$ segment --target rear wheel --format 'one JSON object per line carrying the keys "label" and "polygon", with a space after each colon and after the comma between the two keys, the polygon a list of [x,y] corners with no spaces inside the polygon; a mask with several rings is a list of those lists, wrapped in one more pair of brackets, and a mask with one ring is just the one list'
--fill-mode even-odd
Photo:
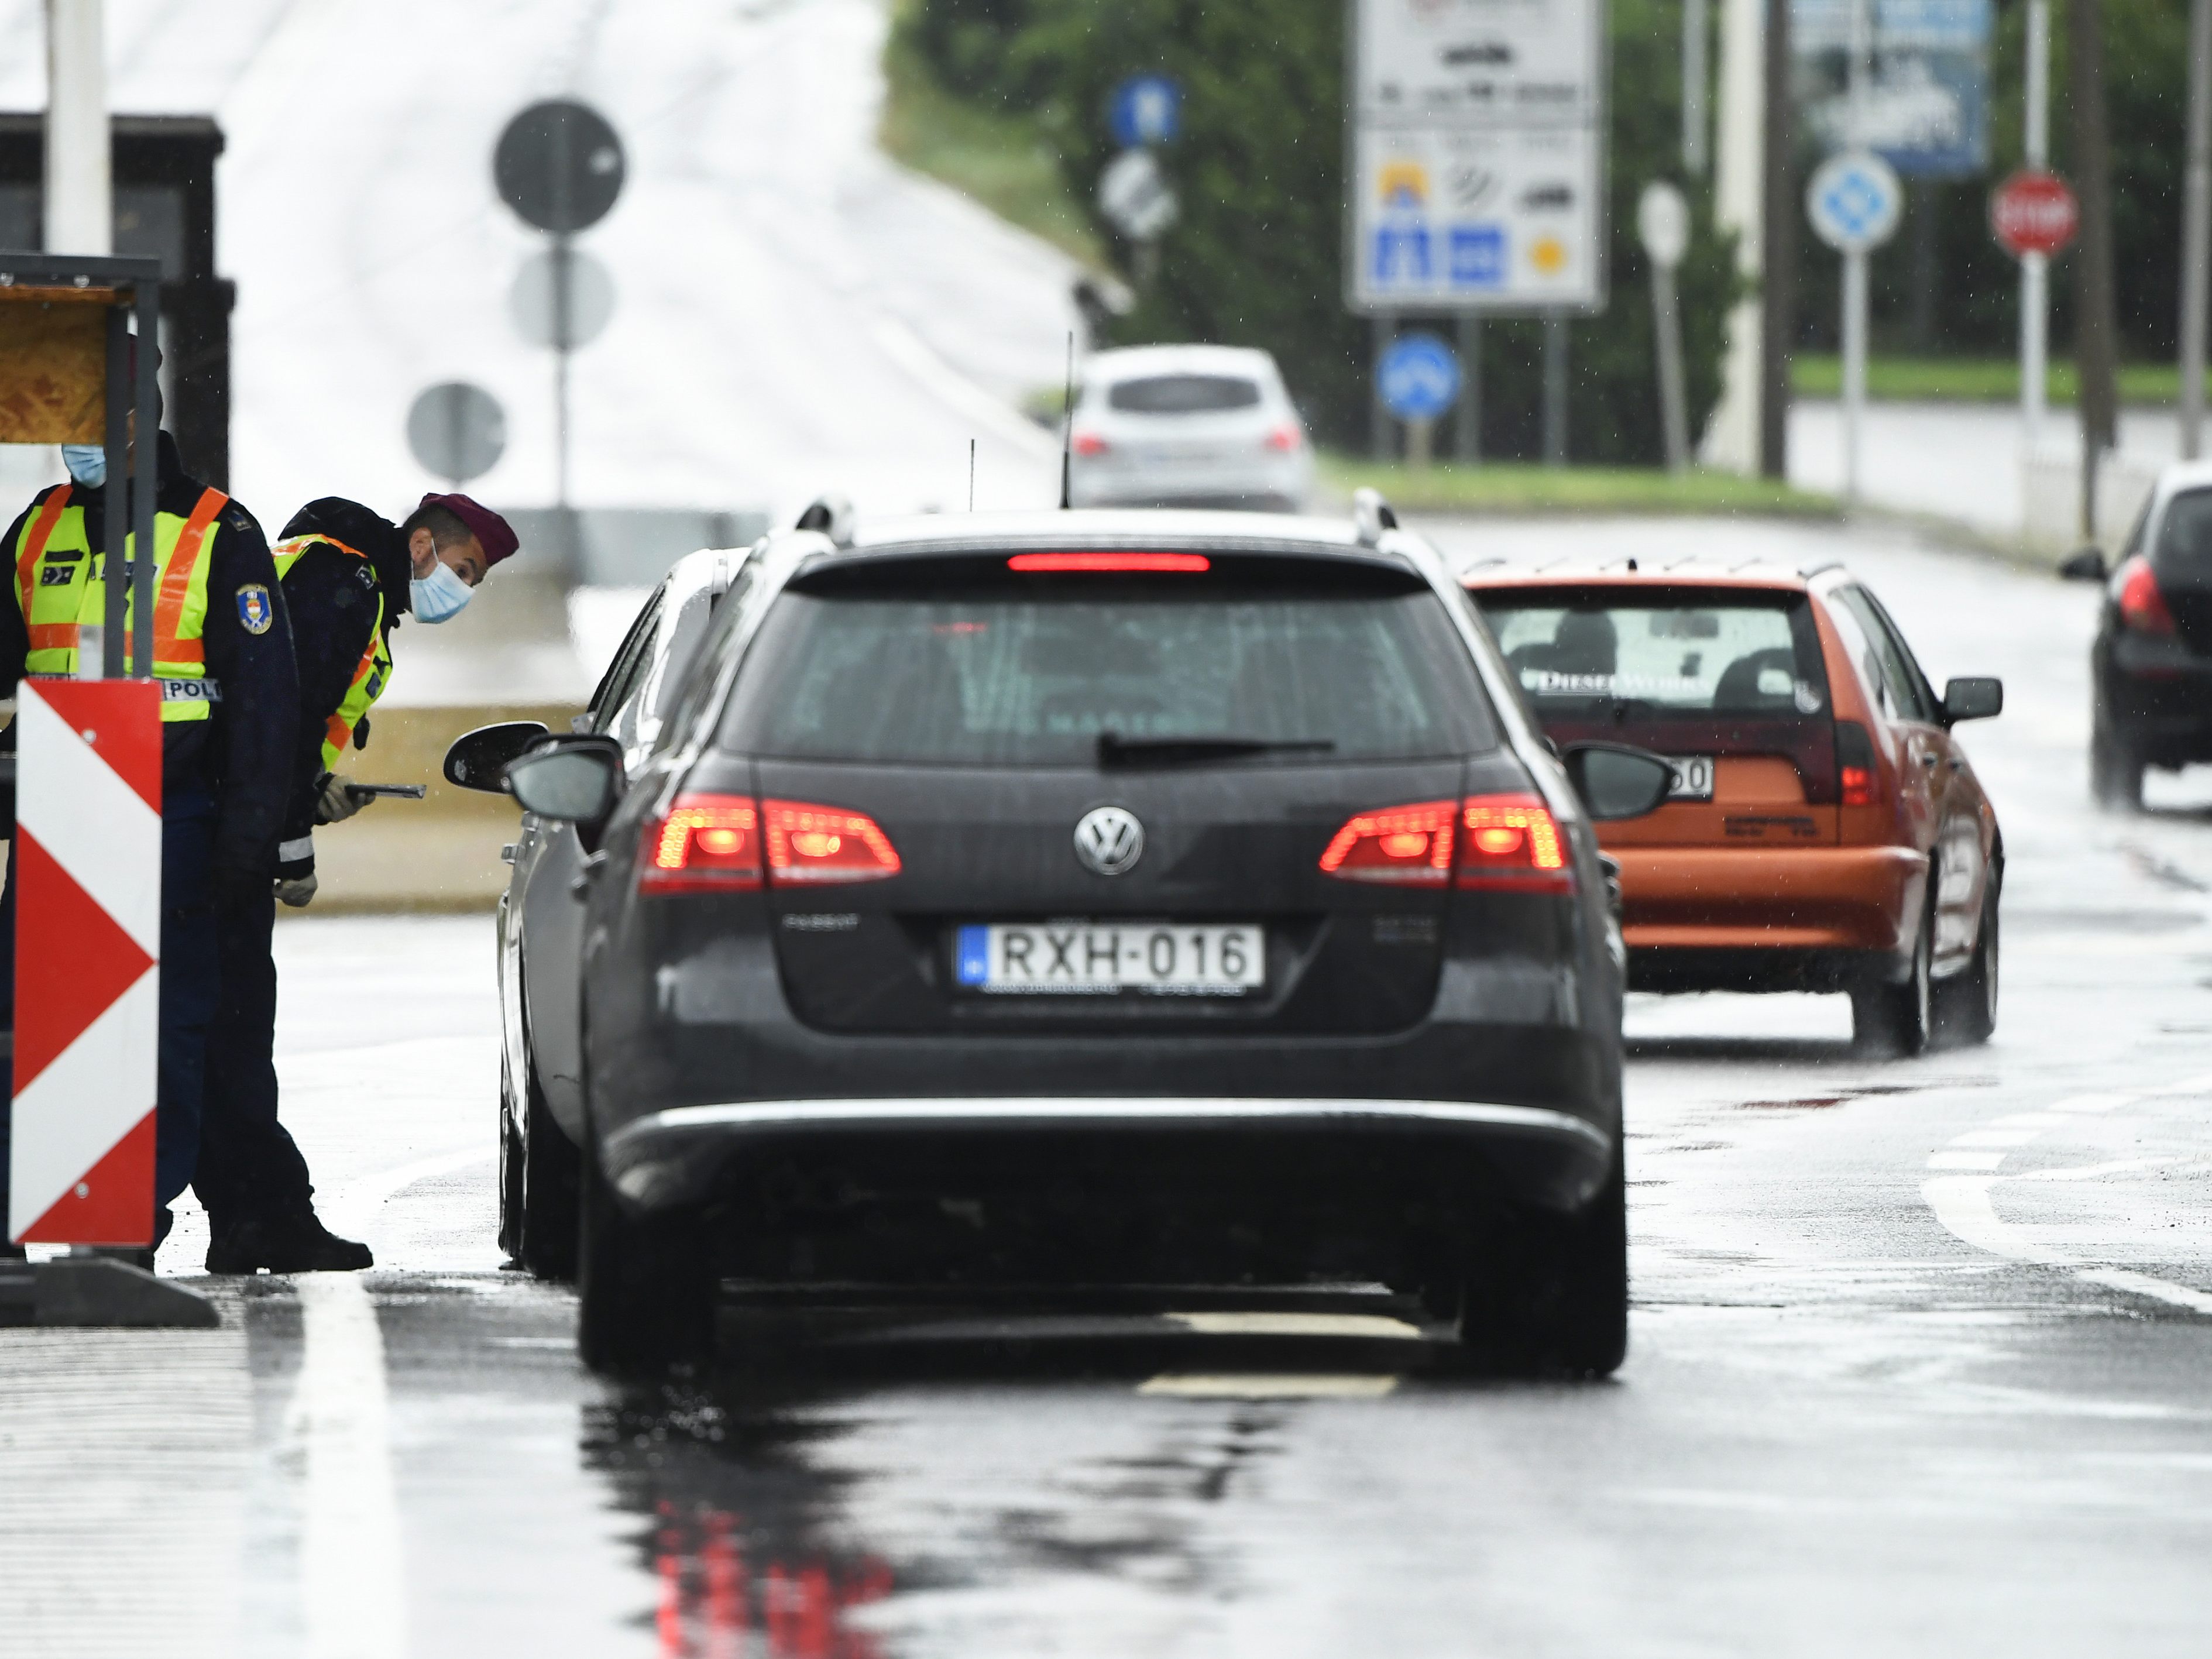
{"label": "rear wheel", "polygon": [[582,1199],[578,1252],[580,1357],[593,1370],[614,1374],[649,1374],[709,1356],[712,1344],[712,1277],[690,1228],[678,1219],[632,1218],[623,1212],[600,1166],[595,1136],[587,1129],[582,1164]]}
{"label": "rear wheel", "polygon": [[[500,1105],[500,1133],[516,1142],[501,1164],[509,1172],[499,1197],[503,1205],[499,1243],[538,1279],[575,1279],[575,1233],[582,1165],[574,1144],[556,1122],[535,1075],[531,1075],[520,1099],[507,1079],[507,1068],[501,1061],[502,1102]],[[510,1240],[505,1213],[509,1202],[516,1222]]]}
{"label": "rear wheel", "polygon": [[2000,946],[1998,890],[1993,881],[1984,902],[1974,954],[1968,969],[1939,987],[1939,1012],[1942,1026],[1961,1043],[1971,1045],[1989,1042],[1996,1023],[2000,969]]}
{"label": "rear wheel", "polygon": [[1915,1057],[1926,1049],[1932,1025],[1933,989],[1931,975],[1933,916],[1932,900],[1917,928],[1910,973],[1902,983],[1879,981],[1860,986],[1852,992],[1855,1046],[1863,1053],[1879,1057]]}
{"label": "rear wheel", "polygon": [[2092,794],[2098,805],[2109,810],[2134,811],[2141,809],[2146,763],[2139,749],[2125,735],[2104,724],[2093,726],[2090,756]]}
{"label": "rear wheel", "polygon": [[1628,1332],[1627,1247],[1624,1163],[1618,1140],[1606,1181],[1582,1210],[1571,1217],[1535,1212],[1519,1218],[1503,1249],[1474,1265],[1462,1297],[1462,1343],[1471,1362],[1501,1362],[1513,1370],[1577,1377],[1604,1377],[1615,1370],[1626,1357]]}

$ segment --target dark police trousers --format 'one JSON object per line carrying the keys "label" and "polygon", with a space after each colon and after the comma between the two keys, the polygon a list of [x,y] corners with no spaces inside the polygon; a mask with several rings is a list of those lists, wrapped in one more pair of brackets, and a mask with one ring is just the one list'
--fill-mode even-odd
{"label": "dark police trousers", "polygon": [[278,1085],[272,1058],[278,982],[271,950],[276,899],[269,882],[220,894],[216,928],[221,961],[221,1000],[210,1032],[199,1162],[192,1183],[214,1225],[307,1213],[312,1208],[310,1176],[305,1161],[278,1119]]}
{"label": "dark police trousers", "polygon": [[[162,820],[162,892],[156,1103],[155,1200],[157,1239],[168,1231],[167,1207],[191,1182],[199,1146],[207,1039],[218,1002],[218,957],[212,862],[217,807],[207,793],[197,791],[165,796]],[[0,1021],[14,1030],[16,846],[10,841],[0,911]],[[0,1105],[0,1202],[4,1202],[9,1171],[9,1109]],[[11,1233],[37,1218],[9,1218]]]}

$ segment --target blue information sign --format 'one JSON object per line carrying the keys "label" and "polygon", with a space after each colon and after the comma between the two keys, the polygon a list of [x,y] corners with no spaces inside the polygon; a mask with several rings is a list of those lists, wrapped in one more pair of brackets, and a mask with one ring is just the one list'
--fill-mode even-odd
{"label": "blue information sign", "polygon": [[1125,78],[1114,90],[1109,109],[1109,131],[1115,143],[1125,148],[1172,143],[1179,132],[1182,90],[1178,82],[1164,75],[1146,72]]}
{"label": "blue information sign", "polygon": [[1376,364],[1377,384],[1383,403],[1392,414],[1403,420],[1431,420],[1447,411],[1459,398],[1462,383],[1461,368],[1454,349],[1435,335],[1417,332],[1398,337]]}

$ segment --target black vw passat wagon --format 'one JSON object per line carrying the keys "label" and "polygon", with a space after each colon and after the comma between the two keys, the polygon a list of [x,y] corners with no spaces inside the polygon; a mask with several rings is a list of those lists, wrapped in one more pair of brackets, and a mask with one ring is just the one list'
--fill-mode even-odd
{"label": "black vw passat wagon", "polygon": [[506,772],[526,811],[575,823],[583,839],[581,1349],[595,1366],[652,1364],[700,1351],[720,1286],[1384,1283],[1419,1296],[1477,1349],[1583,1374],[1613,1370],[1626,1340],[1619,940],[1589,818],[1650,811],[1668,787],[1663,762],[1601,745],[1555,758],[1532,726],[1477,614],[1435,553],[1370,497],[1354,525],[1195,512],[945,517],[770,538],[713,623],[657,741],[626,770],[618,744],[589,734],[544,739]]}

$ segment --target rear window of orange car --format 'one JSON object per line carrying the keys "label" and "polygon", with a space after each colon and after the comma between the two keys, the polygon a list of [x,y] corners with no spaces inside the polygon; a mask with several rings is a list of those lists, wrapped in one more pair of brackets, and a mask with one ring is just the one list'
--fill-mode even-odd
{"label": "rear window of orange car", "polygon": [[1802,719],[1826,714],[1829,692],[1809,602],[1802,592],[1593,586],[1476,590],[1475,596],[1516,679],[1540,717],[1675,720],[1702,715]]}

